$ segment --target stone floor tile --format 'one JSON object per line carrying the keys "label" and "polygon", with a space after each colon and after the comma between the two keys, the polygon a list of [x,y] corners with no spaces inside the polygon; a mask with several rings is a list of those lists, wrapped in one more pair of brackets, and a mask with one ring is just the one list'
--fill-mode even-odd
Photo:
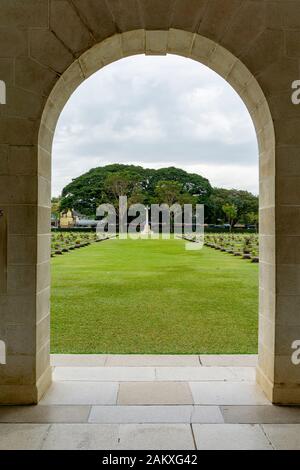
{"label": "stone floor tile", "polygon": [[256,380],[256,371],[255,367],[227,367],[227,369],[229,369],[233,375],[233,377],[232,381],[240,381],[253,382],[253,384]]}
{"label": "stone floor tile", "polygon": [[39,405],[104,405],[109,404],[111,405],[116,403],[118,388],[118,383],[100,382],[73,382],[53,382],[50,388],[41,401]]}
{"label": "stone floor tile", "polygon": [[235,424],[193,424],[193,430],[197,448],[199,450],[272,450],[272,447],[259,425]]}
{"label": "stone floor tile", "polygon": [[57,367],[91,367],[95,366],[98,367],[104,366],[107,359],[107,355],[102,354],[96,355],[98,354],[90,354],[92,355],[84,354],[52,354],[50,357],[50,362],[52,366]]}
{"label": "stone floor tile", "polygon": [[273,446],[276,450],[300,450],[300,424],[266,424],[262,426],[268,438],[271,442]]}
{"label": "stone floor tile", "polygon": [[221,410],[225,423],[243,423],[256,424],[269,423],[274,424],[279,423],[288,424],[300,423],[300,407],[286,407],[280,406],[267,405],[263,406],[222,406]]}
{"label": "stone floor tile", "polygon": [[217,406],[194,406],[191,418],[191,422],[194,423],[212,423],[210,424],[224,423],[224,420],[221,412],[219,407]]}
{"label": "stone floor tile", "polygon": [[256,384],[241,382],[190,382],[190,386],[195,404],[208,405],[266,405],[270,403]]}
{"label": "stone floor tile", "polygon": [[195,449],[190,425],[186,424],[136,424],[125,424],[120,425],[119,436],[120,441],[118,448],[122,450],[193,450]]}
{"label": "stone floor tile", "polygon": [[39,450],[41,447],[49,429],[49,425],[43,424],[0,424],[0,450]]}
{"label": "stone floor tile", "polygon": [[0,407],[0,423],[66,423],[74,423],[87,422],[91,408],[90,406],[55,406],[40,405],[36,406],[4,406]]}
{"label": "stone floor tile", "polygon": [[42,449],[45,450],[97,450],[116,449],[118,442],[118,426],[116,425],[79,424],[53,424],[44,442]]}
{"label": "stone floor tile", "polygon": [[166,381],[231,381],[237,376],[230,368],[222,367],[171,367],[167,368],[166,367],[162,368],[156,368],[156,379]]}
{"label": "stone floor tile", "polygon": [[114,382],[125,381],[151,381],[155,380],[155,369],[148,367],[72,367],[56,367],[53,374],[53,379],[57,381],[80,381],[82,382],[87,381],[91,382],[102,381]]}
{"label": "stone floor tile", "polygon": [[132,423],[140,424],[147,423],[190,423],[193,408],[192,405],[185,405],[181,406],[93,406],[91,412],[89,419],[89,422],[94,423],[106,423],[104,424],[117,423],[121,424]]}
{"label": "stone floor tile", "polygon": [[200,355],[200,359],[203,366],[233,366],[240,367],[256,367],[257,363],[258,357],[257,355],[248,355]]}
{"label": "stone floor tile", "polygon": [[195,367],[200,366],[199,356],[195,355],[108,355],[107,358],[106,366],[118,366],[149,367],[167,367],[188,366]]}
{"label": "stone floor tile", "polygon": [[118,398],[118,405],[182,405],[193,404],[193,398],[189,387],[187,383],[179,382],[160,382],[127,382],[120,383]]}

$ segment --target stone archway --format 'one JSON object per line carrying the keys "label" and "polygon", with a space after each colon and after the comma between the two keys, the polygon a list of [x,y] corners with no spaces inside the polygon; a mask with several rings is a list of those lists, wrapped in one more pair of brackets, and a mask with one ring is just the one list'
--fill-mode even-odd
{"label": "stone archway", "polygon": [[126,56],[143,53],[158,54],[175,53],[204,63],[224,77],[240,95],[249,110],[256,128],[260,155],[260,217],[261,237],[259,354],[258,381],[271,401],[278,403],[300,403],[300,367],[292,363],[292,343],[300,337],[300,320],[298,316],[300,297],[298,248],[300,225],[298,220],[300,197],[298,189],[300,181],[299,139],[300,109],[291,103],[291,83],[298,78],[299,66],[296,37],[292,34],[297,25],[297,6],[284,1],[220,0],[211,1],[157,0],[97,0],[29,0],[21,9],[19,0],[1,7],[1,25],[5,21],[5,35],[0,47],[0,79],[4,78],[7,89],[7,104],[0,111],[0,207],[2,214],[1,234],[5,255],[0,261],[0,304],[1,308],[0,337],[7,345],[6,365],[0,367],[0,403],[28,404],[37,402],[52,381],[49,360],[49,327],[50,265],[49,258],[51,145],[58,116],[69,97],[82,81],[105,65]]}

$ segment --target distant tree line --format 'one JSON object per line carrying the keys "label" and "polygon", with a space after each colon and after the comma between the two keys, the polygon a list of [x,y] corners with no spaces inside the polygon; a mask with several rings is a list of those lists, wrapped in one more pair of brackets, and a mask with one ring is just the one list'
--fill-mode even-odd
{"label": "distant tree line", "polygon": [[232,227],[238,223],[256,225],[258,221],[258,197],[246,191],[231,189],[213,188],[208,180],[200,175],[192,173],[173,167],[158,169],[147,169],[139,166],[129,165],[113,164],[102,167],[95,168],[75,179],[63,189],[61,198],[54,198],[52,202],[52,209],[53,213],[69,209],[73,209],[82,214],[89,217],[95,217],[96,209],[100,204],[110,202],[118,208],[119,196],[128,196],[128,204],[141,203],[148,205],[166,203],[171,205],[175,203],[184,204],[205,204],[205,223],[217,225],[227,223]]}

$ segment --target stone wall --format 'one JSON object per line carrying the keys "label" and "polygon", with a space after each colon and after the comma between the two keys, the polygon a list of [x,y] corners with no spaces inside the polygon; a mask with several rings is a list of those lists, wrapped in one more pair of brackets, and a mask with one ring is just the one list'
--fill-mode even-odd
{"label": "stone wall", "polygon": [[279,403],[300,403],[300,367],[291,363],[292,342],[300,337],[300,123],[300,106],[293,105],[291,99],[291,82],[300,78],[300,2],[292,0],[22,0],[8,0],[0,4],[0,79],[6,83],[7,105],[0,105],[0,208],[3,212],[0,231],[6,247],[5,256],[0,256],[0,339],[6,342],[6,364],[0,366],[0,403],[36,403],[52,381],[49,363],[50,219],[51,146],[57,119],[70,94],[91,74],[108,64],[123,57],[139,53],[156,54],[176,53],[204,63],[224,77],[240,95],[252,116],[258,138],[260,157],[260,218],[261,236],[259,357],[258,380],[270,400]]}

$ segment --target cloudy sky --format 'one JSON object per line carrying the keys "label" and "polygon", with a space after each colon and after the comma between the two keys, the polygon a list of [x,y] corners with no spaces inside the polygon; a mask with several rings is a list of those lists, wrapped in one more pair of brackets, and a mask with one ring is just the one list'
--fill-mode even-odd
{"label": "cloudy sky", "polygon": [[105,67],[82,84],[73,95],[61,114],[55,135],[53,153],[53,195],[59,195],[63,187],[76,177],[92,168],[112,163],[135,164],[152,168],[175,166],[200,174],[208,178],[213,186],[244,189],[258,194],[258,154],[256,136],[250,116],[239,96],[222,78],[206,67],[189,59],[169,55],[165,57],[138,56],[124,59]]}

